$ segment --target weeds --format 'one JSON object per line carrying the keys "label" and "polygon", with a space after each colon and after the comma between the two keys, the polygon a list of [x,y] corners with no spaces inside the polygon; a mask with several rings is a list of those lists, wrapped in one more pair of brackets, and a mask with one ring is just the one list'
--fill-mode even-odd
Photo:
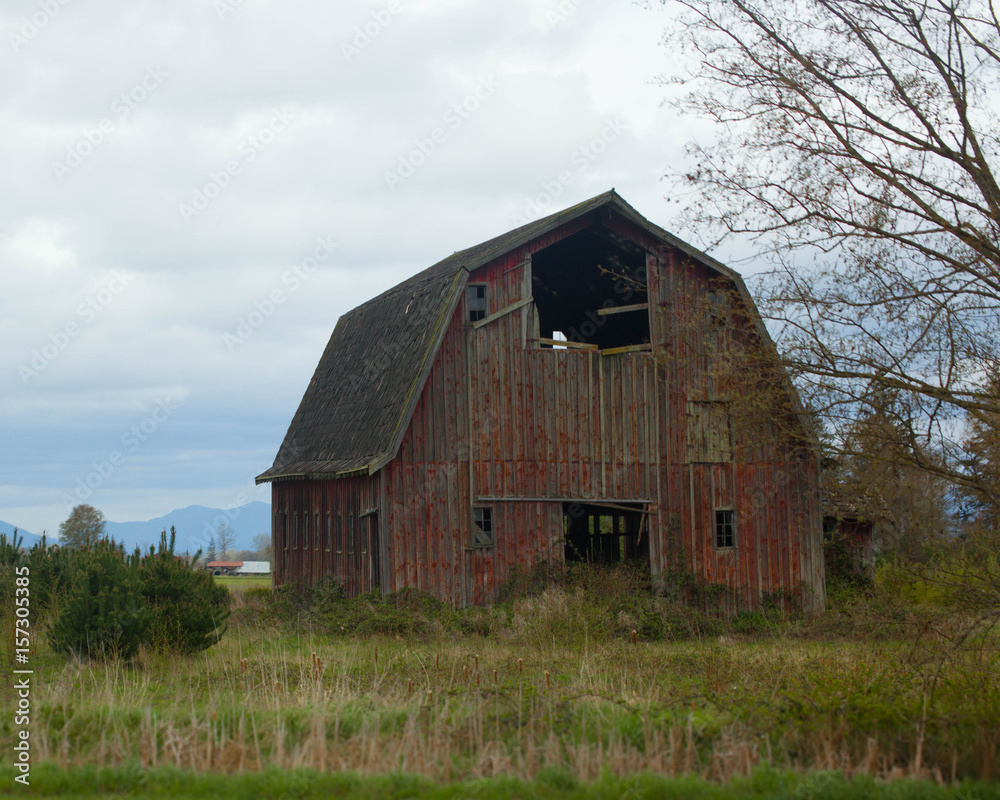
{"label": "weeds", "polygon": [[[644,577],[632,571],[568,570],[547,583],[526,580],[493,609],[455,610],[417,592],[347,599],[333,583],[304,592],[235,591],[228,635],[216,648],[186,657],[143,648],[135,659],[99,665],[42,652],[36,657],[37,755],[67,768],[86,765],[121,768],[137,758],[143,767],[227,772],[306,767],[319,771],[348,769],[363,775],[408,771],[443,781],[505,775],[531,781],[553,770],[578,782],[650,771],[671,775],[695,774],[716,781],[751,775],[758,768],[839,770],[848,775],[931,777],[943,781],[995,774],[999,739],[996,632],[982,628],[929,631],[923,638],[901,638],[909,621],[890,608],[887,622],[875,622],[872,598],[858,600],[844,635],[818,629],[825,622],[789,617],[779,604],[732,617],[691,608],[652,593]],[[961,638],[979,649],[941,659],[937,645]],[[0,720],[0,747],[11,737],[10,721]],[[863,633],[880,624],[880,637]]]}

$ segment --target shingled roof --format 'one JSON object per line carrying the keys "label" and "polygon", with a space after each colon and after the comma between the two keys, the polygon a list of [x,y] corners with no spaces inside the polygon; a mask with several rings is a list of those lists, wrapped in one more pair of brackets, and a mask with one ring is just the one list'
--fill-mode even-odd
{"label": "shingled roof", "polygon": [[[607,207],[652,233],[666,244],[679,249],[731,279],[753,307],[744,283],[737,273],[646,220],[612,189],[587,201],[525,225],[469,249],[459,251],[340,317],[272,466],[256,478],[258,483],[287,479],[317,479],[374,473],[395,456],[411,415],[470,272],[552,230],[593,211]],[[759,331],[770,341],[760,322]]]}

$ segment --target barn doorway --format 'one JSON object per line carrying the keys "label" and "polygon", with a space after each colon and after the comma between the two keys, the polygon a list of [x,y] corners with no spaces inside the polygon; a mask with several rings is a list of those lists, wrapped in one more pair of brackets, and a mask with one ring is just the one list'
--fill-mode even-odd
{"label": "barn doorway", "polygon": [[631,561],[649,560],[648,516],[642,503],[597,503],[565,502],[563,506],[563,520],[566,561],[600,564],[613,564]]}

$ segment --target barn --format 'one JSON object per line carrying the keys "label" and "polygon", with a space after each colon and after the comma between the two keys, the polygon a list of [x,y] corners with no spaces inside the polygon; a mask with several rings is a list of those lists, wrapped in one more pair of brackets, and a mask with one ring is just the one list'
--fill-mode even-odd
{"label": "barn", "polygon": [[740,275],[646,220],[613,190],[452,255],[340,317],[271,468],[256,478],[272,484],[274,584],[336,579],[353,595],[375,589],[390,592],[409,587],[429,592],[456,606],[489,603],[516,569],[578,561],[609,563],[633,560],[660,582],[686,575],[721,587],[744,608],[794,596],[805,608],[820,609],[826,602],[816,449],[790,380],[774,366],[772,344]]}

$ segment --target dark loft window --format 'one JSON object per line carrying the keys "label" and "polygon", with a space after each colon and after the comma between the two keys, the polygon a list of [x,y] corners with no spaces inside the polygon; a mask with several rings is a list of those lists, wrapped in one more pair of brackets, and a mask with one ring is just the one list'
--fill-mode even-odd
{"label": "dark loft window", "polygon": [[486,507],[478,507],[473,509],[474,514],[473,537],[473,547],[494,547],[495,541],[492,518],[492,508]]}
{"label": "dark loft window", "polygon": [[470,322],[476,322],[483,319],[487,316],[487,310],[486,285],[482,284],[470,285],[467,289],[467,299],[469,319]]}
{"label": "dark loft window", "polygon": [[527,339],[539,348],[575,352],[614,350],[637,353],[651,350],[650,307],[646,275],[648,254],[645,249],[609,228],[597,224],[534,252],[531,258],[531,295],[533,305],[528,318]]}
{"label": "dark loft window", "polygon": [[716,548],[731,548],[735,547],[735,511],[731,509],[717,509],[715,512],[715,526]]}

